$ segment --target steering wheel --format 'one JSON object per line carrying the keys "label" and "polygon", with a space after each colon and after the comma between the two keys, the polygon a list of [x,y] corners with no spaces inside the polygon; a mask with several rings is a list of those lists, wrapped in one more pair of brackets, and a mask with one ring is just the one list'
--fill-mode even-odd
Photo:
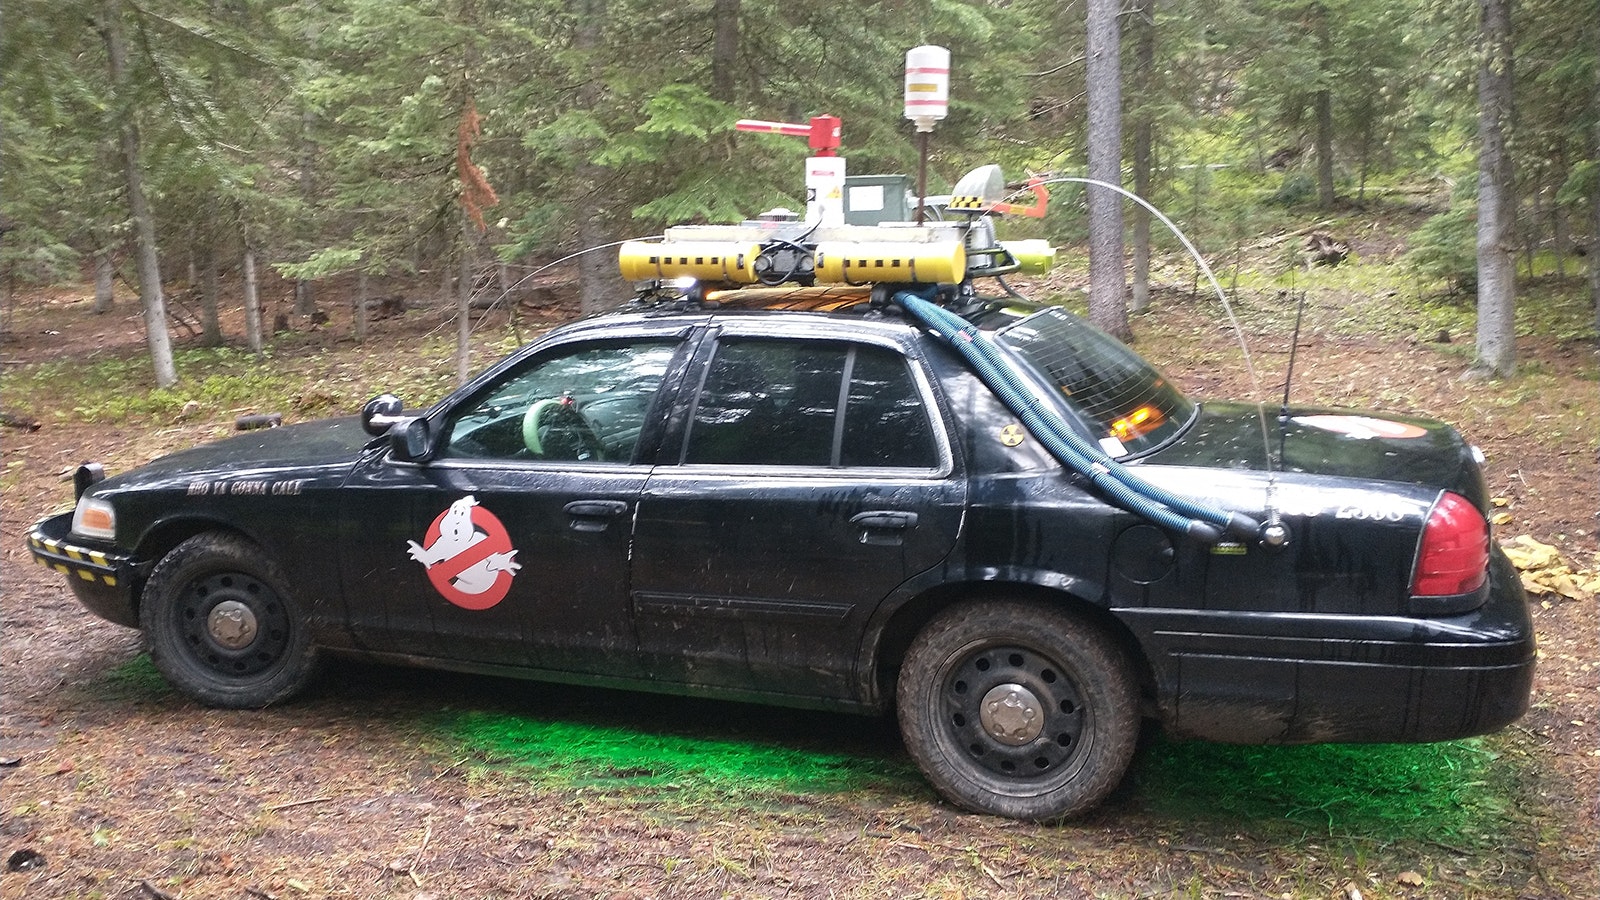
{"label": "steering wheel", "polygon": [[603,446],[592,425],[567,398],[548,398],[534,403],[524,415],[522,427],[523,440],[527,448],[536,458],[587,461],[604,460]]}

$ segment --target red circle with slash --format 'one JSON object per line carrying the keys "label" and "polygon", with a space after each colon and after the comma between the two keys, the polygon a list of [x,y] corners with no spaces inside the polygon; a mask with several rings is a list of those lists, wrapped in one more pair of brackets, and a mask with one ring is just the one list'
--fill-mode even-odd
{"label": "red circle with slash", "polygon": [[[495,572],[493,583],[481,592],[473,593],[457,587],[457,579],[468,570],[485,562],[493,555],[512,553],[513,549],[508,533],[498,518],[482,507],[474,505],[469,509],[474,530],[484,536],[453,556],[426,567],[427,577],[443,597],[456,606],[475,611],[491,608],[503,600],[509,591],[514,572],[506,570]],[[430,547],[440,538],[442,522],[451,512],[447,508],[431,523],[426,536],[426,542]]]}

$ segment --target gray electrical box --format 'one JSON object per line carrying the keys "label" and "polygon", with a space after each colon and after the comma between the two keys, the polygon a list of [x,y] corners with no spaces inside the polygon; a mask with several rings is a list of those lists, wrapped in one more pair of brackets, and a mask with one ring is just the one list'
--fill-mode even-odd
{"label": "gray electrical box", "polygon": [[874,225],[886,222],[900,222],[911,221],[913,212],[912,204],[913,184],[909,175],[852,175],[846,177],[844,197],[845,223],[851,225]]}

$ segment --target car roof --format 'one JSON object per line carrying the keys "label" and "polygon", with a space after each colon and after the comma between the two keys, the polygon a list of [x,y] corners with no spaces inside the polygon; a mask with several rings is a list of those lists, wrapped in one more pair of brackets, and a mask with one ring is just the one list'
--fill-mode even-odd
{"label": "car roof", "polygon": [[[622,322],[635,323],[671,321],[690,324],[755,320],[798,334],[830,333],[840,335],[892,334],[901,341],[924,330],[896,305],[873,302],[871,286],[836,285],[812,286],[785,285],[777,287],[743,287],[708,290],[695,299],[677,295],[650,298],[644,295],[611,310],[558,329],[565,333],[596,328],[610,332],[622,328]],[[1002,298],[974,298],[959,312],[983,329],[1009,323],[1044,306],[1013,297]]]}

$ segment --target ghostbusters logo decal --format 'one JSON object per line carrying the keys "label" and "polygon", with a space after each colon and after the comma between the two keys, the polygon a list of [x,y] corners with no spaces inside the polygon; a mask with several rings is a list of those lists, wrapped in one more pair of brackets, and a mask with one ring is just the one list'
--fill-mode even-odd
{"label": "ghostbusters logo decal", "polygon": [[512,546],[508,533],[498,518],[478,504],[474,496],[468,495],[455,501],[432,522],[425,536],[425,544],[408,541],[408,556],[424,565],[429,580],[444,598],[457,606],[470,610],[484,610],[496,605],[507,596],[514,575],[522,566],[513,560],[517,552]]}
{"label": "ghostbusters logo decal", "polygon": [[1376,438],[1411,439],[1424,437],[1428,434],[1425,429],[1415,425],[1367,416],[1351,415],[1314,415],[1293,417],[1292,421],[1298,424],[1336,433],[1363,440]]}

